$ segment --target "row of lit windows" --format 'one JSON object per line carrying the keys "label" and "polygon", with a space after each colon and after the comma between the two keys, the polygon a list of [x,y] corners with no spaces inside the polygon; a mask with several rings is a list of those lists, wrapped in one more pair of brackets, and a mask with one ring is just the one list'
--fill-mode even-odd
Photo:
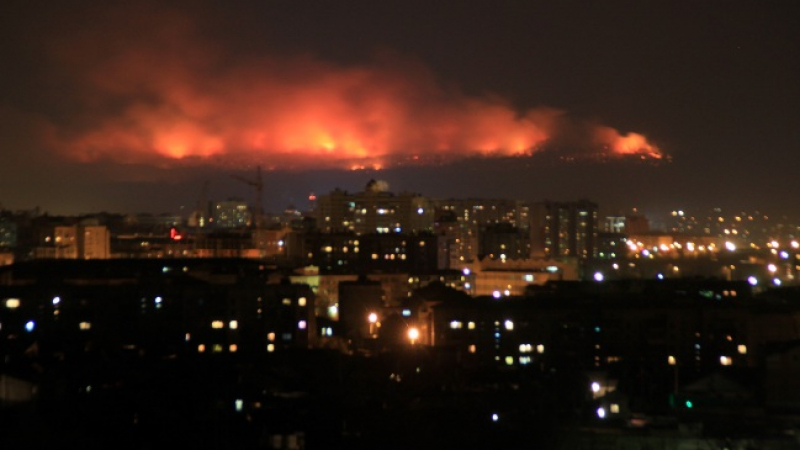
{"label": "row of lit windows", "polygon": [[[36,327],[36,321],[30,320],[25,323],[24,328],[28,333],[33,332]],[[78,324],[79,329],[85,331],[91,329],[91,322],[83,321]],[[2,330],[2,325],[0,322],[0,330]]]}
{"label": "row of lit windows", "polygon": [[[406,254],[398,254],[400,255],[392,254],[386,254],[382,256],[384,260],[393,260],[397,259],[404,260],[408,259]],[[372,260],[377,260],[381,257],[380,256],[379,254],[373,253],[371,256]]]}
{"label": "row of lit windows", "polygon": [[[452,320],[449,325],[451,329],[462,329],[464,326],[464,322],[457,320]],[[503,323],[503,327],[508,331],[514,331],[514,322],[511,320],[505,320]],[[476,323],[470,320],[467,324],[467,329],[472,330],[476,329]],[[499,326],[500,324],[499,322],[495,322],[495,325]]]}

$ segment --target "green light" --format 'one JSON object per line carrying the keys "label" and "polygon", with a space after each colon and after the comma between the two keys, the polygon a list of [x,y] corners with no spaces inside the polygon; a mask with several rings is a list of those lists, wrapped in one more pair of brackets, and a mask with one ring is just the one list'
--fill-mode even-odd
{"label": "green light", "polygon": [[693,408],[693,404],[690,400],[686,400],[685,404],[688,409],[689,407],[689,409]]}

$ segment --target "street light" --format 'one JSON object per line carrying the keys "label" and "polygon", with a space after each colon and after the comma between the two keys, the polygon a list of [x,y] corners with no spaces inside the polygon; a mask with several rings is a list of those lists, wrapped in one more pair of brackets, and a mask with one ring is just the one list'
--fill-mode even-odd
{"label": "street light", "polygon": [[374,337],[375,333],[375,326],[378,320],[378,315],[374,312],[372,312],[368,314],[369,330],[370,337]]}
{"label": "street light", "polygon": [[412,345],[414,345],[419,337],[419,331],[417,328],[413,327],[408,330],[408,336],[410,340]]}

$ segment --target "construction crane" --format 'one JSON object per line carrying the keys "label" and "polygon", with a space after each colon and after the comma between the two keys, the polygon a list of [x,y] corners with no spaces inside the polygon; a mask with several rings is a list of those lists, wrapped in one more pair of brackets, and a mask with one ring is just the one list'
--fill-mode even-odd
{"label": "construction crane", "polygon": [[262,202],[263,184],[261,172],[261,167],[257,165],[256,172],[256,176],[254,180],[248,179],[244,177],[236,175],[231,175],[233,178],[243,182],[255,188],[256,192],[255,219],[254,225],[257,230],[261,230],[262,220]]}
{"label": "construction crane", "polygon": [[261,232],[262,228],[262,205],[263,183],[260,164],[256,169],[256,176],[254,180],[236,175],[231,175],[233,178],[243,182],[255,188],[256,192],[255,219],[254,223],[255,227],[255,231],[256,241],[260,243],[259,248],[263,257],[264,251],[265,251],[262,244],[264,239]]}
{"label": "construction crane", "polygon": [[196,207],[194,214],[194,234],[193,249],[196,256],[198,248],[202,248],[201,235],[202,235],[201,228],[208,226],[208,189],[210,181],[205,179]]}

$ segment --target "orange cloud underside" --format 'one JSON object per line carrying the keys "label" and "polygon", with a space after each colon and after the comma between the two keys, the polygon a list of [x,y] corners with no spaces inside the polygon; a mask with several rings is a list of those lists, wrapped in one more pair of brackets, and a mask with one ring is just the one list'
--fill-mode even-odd
{"label": "orange cloud underside", "polygon": [[[411,61],[380,61],[368,66],[344,67],[306,56],[293,59],[264,58],[232,63],[211,45],[204,45],[188,23],[178,27],[154,27],[153,39],[105,39],[110,42],[136,42],[132,44],[107,45],[88,59],[78,49],[116,31],[91,31],[64,42],[54,49],[54,55],[69,67],[86,108],[79,127],[63,131],[59,146],[68,155],[80,160],[112,159],[125,162],[162,161],[224,157],[244,157],[303,167],[335,166],[343,168],[380,165],[420,157],[455,158],[482,155],[524,155],[535,151],[564,132],[565,115],[556,110],[543,108],[519,112],[502,99],[488,96],[472,96],[442,86],[428,70]],[[613,155],[640,155],[659,159],[662,153],[640,133],[621,134],[612,128],[599,126],[589,130],[596,145]]]}

